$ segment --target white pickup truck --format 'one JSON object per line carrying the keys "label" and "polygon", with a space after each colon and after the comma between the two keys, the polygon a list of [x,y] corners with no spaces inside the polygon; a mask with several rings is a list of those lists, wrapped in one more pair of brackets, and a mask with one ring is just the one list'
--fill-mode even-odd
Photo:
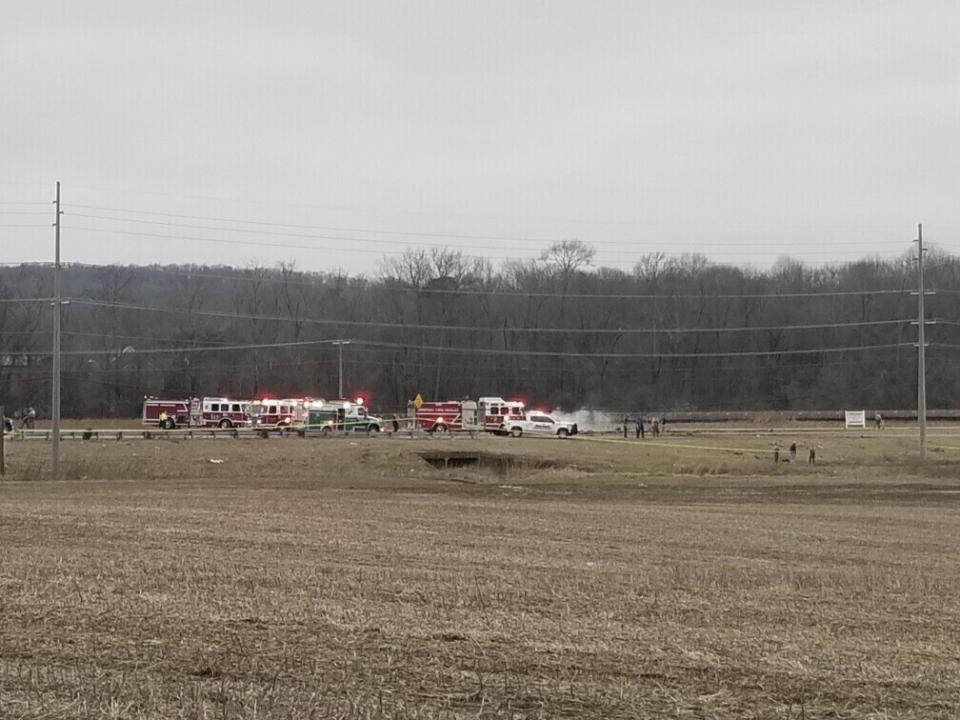
{"label": "white pickup truck", "polygon": [[503,425],[503,429],[513,437],[518,438],[526,434],[533,435],[554,435],[562,439],[577,434],[578,430],[575,423],[560,422],[548,415],[540,413],[529,413],[523,419],[513,418]]}

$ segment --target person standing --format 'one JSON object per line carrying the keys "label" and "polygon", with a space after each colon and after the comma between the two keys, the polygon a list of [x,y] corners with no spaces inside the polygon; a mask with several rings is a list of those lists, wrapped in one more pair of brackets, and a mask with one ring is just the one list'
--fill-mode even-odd
{"label": "person standing", "polygon": [[624,439],[628,439],[628,435],[629,419],[627,416],[624,416],[623,421],[623,435]]}
{"label": "person standing", "polygon": [[644,427],[642,415],[638,414],[635,420],[635,433],[636,439],[642,439],[644,432]]}

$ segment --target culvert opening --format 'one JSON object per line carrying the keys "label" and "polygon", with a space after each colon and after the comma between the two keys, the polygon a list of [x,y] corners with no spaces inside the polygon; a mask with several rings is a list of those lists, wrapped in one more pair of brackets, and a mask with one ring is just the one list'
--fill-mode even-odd
{"label": "culvert opening", "polygon": [[433,467],[440,470],[469,468],[473,469],[490,471],[500,475],[549,468],[563,467],[562,465],[552,461],[522,456],[466,451],[431,451],[419,453],[420,457]]}

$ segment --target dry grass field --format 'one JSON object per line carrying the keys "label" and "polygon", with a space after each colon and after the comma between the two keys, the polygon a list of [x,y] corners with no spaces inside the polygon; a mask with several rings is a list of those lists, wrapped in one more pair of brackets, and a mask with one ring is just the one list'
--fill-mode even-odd
{"label": "dry grass field", "polygon": [[[64,443],[65,481],[45,482],[48,447],[42,442],[9,442],[7,482],[0,484],[0,716],[6,718],[954,718],[960,714],[960,453],[947,438],[926,467],[918,464],[908,437],[831,432],[799,436],[801,461],[815,445],[819,464],[772,464],[772,438],[757,434],[676,436],[655,444],[599,439],[309,439],[75,442]],[[484,466],[433,468],[418,453],[489,453]]]}

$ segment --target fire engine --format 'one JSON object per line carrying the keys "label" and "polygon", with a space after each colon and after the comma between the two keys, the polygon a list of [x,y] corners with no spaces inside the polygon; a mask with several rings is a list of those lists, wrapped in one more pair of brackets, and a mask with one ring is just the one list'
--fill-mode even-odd
{"label": "fire engine", "polygon": [[[252,424],[253,418],[249,401],[217,397],[194,398],[179,400],[166,400],[149,397],[144,399],[142,422],[146,425],[155,425],[164,429],[174,429],[178,427],[218,427],[222,428],[247,427]],[[161,423],[161,415],[165,415],[165,419]]]}
{"label": "fire engine", "polygon": [[253,402],[251,406],[254,417],[254,426],[261,428],[279,428],[301,426],[306,423],[307,419],[306,407],[310,401],[305,398],[291,398],[287,399],[263,399]]}
{"label": "fire engine", "polygon": [[418,408],[414,407],[415,427],[434,432],[446,432],[451,430],[480,429],[497,434],[507,434],[506,425],[513,420],[525,418],[525,404],[520,401],[508,401],[498,397],[482,397],[477,401],[469,400],[434,402],[422,402]]}
{"label": "fire engine", "polygon": [[323,435],[327,436],[334,432],[361,433],[379,433],[382,426],[382,419],[368,414],[362,398],[358,398],[356,402],[344,400],[330,401],[320,401],[308,403],[307,410],[308,416],[307,427],[314,430],[319,429]]}

